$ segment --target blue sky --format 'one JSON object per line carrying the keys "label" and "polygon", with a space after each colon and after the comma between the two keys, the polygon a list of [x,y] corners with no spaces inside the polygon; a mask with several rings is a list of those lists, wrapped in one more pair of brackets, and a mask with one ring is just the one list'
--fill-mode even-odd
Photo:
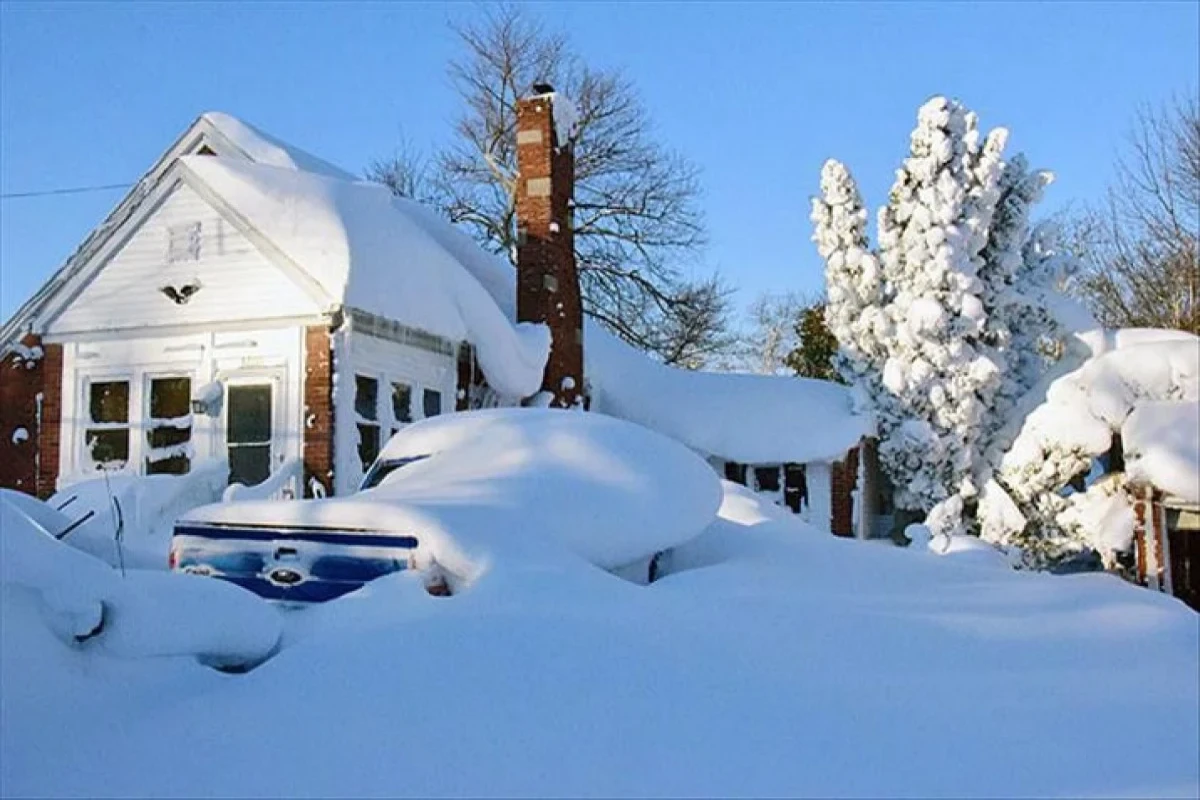
{"label": "blue sky", "polygon": [[[873,207],[884,200],[920,104],[934,93],[956,96],[979,113],[984,127],[1010,127],[1010,151],[1020,150],[1059,176],[1043,208],[1097,200],[1112,175],[1112,162],[1139,104],[1164,102],[1174,94],[1196,93],[1200,71],[1200,3],[938,3],[534,4],[527,9],[551,27],[567,32],[583,56],[594,64],[623,68],[636,83],[662,139],[700,166],[711,241],[699,269],[720,271],[739,291],[740,306],[762,291],[819,290],[822,269],[811,244],[807,208],[823,160],[834,156],[850,164]],[[443,140],[458,109],[444,69],[456,46],[446,22],[480,12],[476,5],[379,3],[40,3],[0,2],[0,194],[134,181],[201,111],[222,109],[353,171],[392,151],[400,135],[426,147]],[[109,192],[0,201],[0,317],[8,317],[48,276],[121,196]]]}

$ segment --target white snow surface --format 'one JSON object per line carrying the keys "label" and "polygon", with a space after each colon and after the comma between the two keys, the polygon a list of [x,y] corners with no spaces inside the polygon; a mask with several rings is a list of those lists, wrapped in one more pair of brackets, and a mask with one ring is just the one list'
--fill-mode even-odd
{"label": "white snow surface", "polygon": [[255,163],[292,170],[315,173],[336,179],[352,181],[359,180],[356,176],[328,162],[268,134],[226,113],[213,111],[202,114],[201,118],[211,124],[226,138]]}
{"label": "white snow surface", "polygon": [[[729,483],[717,520],[700,536],[674,550],[665,579],[638,587],[548,549],[529,559],[505,562],[454,598],[429,598],[411,573],[387,577],[332,603],[290,614],[283,652],[246,675],[221,675],[185,659],[117,660],[94,648],[63,645],[42,623],[35,595],[6,587],[0,653],[0,786],[11,796],[588,796],[857,797],[1196,796],[1198,790],[1200,632],[1195,615],[1176,600],[1102,575],[1055,576],[1020,572],[822,534]],[[904,746],[916,733],[931,751],[925,757]]]}
{"label": "white snow surface", "polygon": [[[66,536],[64,542],[113,566],[154,570],[166,570],[174,521],[187,510],[220,500],[227,483],[228,465],[223,459],[193,463],[191,472],[184,476],[164,475],[137,476],[126,474],[92,477],[61,485],[59,491],[44,504],[51,509],[62,508],[61,515],[69,521],[80,520],[90,511],[94,515]],[[120,520],[123,524],[120,548],[115,537]],[[119,515],[111,502],[114,498],[120,509]],[[57,533],[62,527],[49,531]]]}
{"label": "white snow surface", "polygon": [[1131,480],[1151,485],[1168,494],[1192,503],[1200,503],[1200,402],[1181,400],[1141,403],[1126,419],[1122,427],[1122,439],[1125,450],[1127,475]]}
{"label": "white snow surface", "polygon": [[411,201],[394,197],[385,187],[372,183],[333,179],[322,175],[210,156],[190,156],[180,159],[188,170],[241,214],[316,282],[332,304],[344,304],[456,341],[467,340],[475,346],[479,365],[495,389],[520,398],[538,390],[549,348],[549,331],[543,325],[513,324],[481,284],[466,271],[460,260],[465,245],[459,242],[448,248],[446,242],[465,236]]}
{"label": "white snow surface", "polygon": [[[257,664],[275,649],[282,635],[282,621],[277,611],[259,598],[235,585],[181,574],[130,571],[123,575],[104,563],[57,540],[42,523],[57,512],[30,513],[29,501],[17,501],[13,493],[0,494],[0,577],[6,613],[10,604],[26,612],[26,618],[4,619],[2,650],[24,649],[21,639],[29,635],[31,610],[46,629],[65,644],[79,650],[130,659],[171,656],[193,657],[215,665]],[[16,697],[6,675],[3,687],[4,702],[20,705],[24,698]]]}
{"label": "white snow surface", "polygon": [[678,442],[632,423],[599,414],[525,407],[457,413],[424,420],[405,427],[384,446],[379,461],[427,455],[390,473],[379,486],[351,496],[284,503],[261,502],[227,503],[193,509],[184,518],[197,521],[294,525],[341,525],[415,535],[420,543],[419,560],[432,559],[469,583],[499,563],[526,560],[541,549],[570,552],[599,567],[616,568],[683,542],[701,532],[714,519],[721,495],[718,478],[705,462]]}

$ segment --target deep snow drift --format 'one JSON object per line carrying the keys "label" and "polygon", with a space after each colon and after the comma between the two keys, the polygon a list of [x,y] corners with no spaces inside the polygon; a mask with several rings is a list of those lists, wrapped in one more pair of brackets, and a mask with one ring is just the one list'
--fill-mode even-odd
{"label": "deep snow drift", "polygon": [[[0,656],[0,787],[5,795],[534,796],[1195,796],[1200,787],[1197,616],[1177,601],[1100,574],[1063,577],[1015,572],[994,564],[823,536],[734,485],[727,484],[719,519],[702,536],[675,550],[665,578],[647,587],[633,586],[560,551],[498,564],[466,592],[451,598],[429,598],[414,575],[397,574],[329,604],[291,615],[283,652],[246,675],[221,675],[186,659],[120,660],[57,640],[40,620],[35,596],[6,584]],[[213,618],[237,627],[239,616],[214,607]]]}

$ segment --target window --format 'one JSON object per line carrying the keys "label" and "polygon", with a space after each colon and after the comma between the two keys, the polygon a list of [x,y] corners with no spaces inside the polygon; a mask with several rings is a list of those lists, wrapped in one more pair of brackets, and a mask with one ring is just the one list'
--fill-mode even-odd
{"label": "window", "polygon": [[412,422],[412,387],[405,383],[392,383],[392,405],[394,426],[392,430],[393,436],[399,429],[399,424]]}
{"label": "window", "polygon": [[90,383],[88,390],[89,421],[85,433],[85,451],[96,469],[121,469],[128,463],[130,447],[129,434],[129,382],[125,380],[113,381],[99,381]]}
{"label": "window", "polygon": [[423,392],[423,407],[424,417],[428,418],[436,416],[440,414],[442,410],[441,399],[441,393],[436,390],[426,388]]}
{"label": "window", "polygon": [[363,471],[367,471],[379,453],[380,445],[380,426],[378,418],[378,381],[374,378],[356,375],[355,408],[359,438],[358,452]]}
{"label": "window", "polygon": [[227,418],[226,439],[230,468],[230,483],[240,483],[249,487],[260,483],[268,477],[271,469],[272,411],[272,388],[270,384],[230,385],[227,392]]}
{"label": "window", "polygon": [[776,466],[770,467],[755,467],[754,474],[757,491],[764,492],[778,492],[780,489],[780,467]]}
{"label": "window", "polygon": [[201,222],[185,224],[168,227],[167,264],[173,264],[183,262],[199,260],[201,251]]}
{"label": "window", "polygon": [[743,485],[747,485],[747,469],[746,465],[735,462],[726,462],[724,466],[724,473],[727,480]]}
{"label": "window", "polygon": [[192,419],[190,411],[191,380],[185,377],[151,378],[149,394],[150,409],[146,436],[148,448],[145,466],[145,474],[185,474],[190,470]]}

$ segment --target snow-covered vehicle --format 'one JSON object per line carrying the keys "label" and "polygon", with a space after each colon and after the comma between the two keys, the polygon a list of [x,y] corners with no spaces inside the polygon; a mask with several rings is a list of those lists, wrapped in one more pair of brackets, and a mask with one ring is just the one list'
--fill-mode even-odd
{"label": "snow-covered vehicle", "polygon": [[722,497],[718,477],[702,459],[675,441],[637,425],[597,414],[522,408],[461,413],[421,421],[396,434],[382,450],[353,496],[297,501],[258,501],[211,504],[192,510],[176,522],[170,557],[171,569],[229,579],[263,597],[290,602],[319,602],[345,594],[378,577],[405,570],[419,571],[431,593],[453,592],[474,580],[500,558],[536,559],[550,550],[564,550],[609,571],[647,570],[655,554],[699,534],[714,518]]}

